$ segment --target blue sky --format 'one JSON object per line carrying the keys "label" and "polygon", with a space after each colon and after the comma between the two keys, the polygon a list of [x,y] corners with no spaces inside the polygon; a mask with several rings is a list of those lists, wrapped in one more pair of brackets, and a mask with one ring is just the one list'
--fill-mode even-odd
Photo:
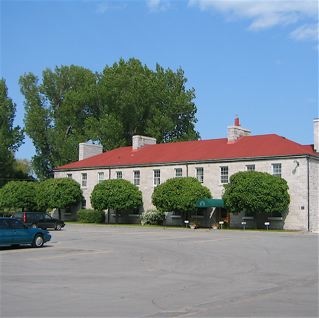
{"label": "blue sky", "polygon": [[[23,126],[24,106],[18,83],[19,77],[29,71],[42,78],[41,73],[46,68],[53,69],[57,66],[76,64],[100,72],[106,65],[110,66],[121,58],[128,59],[134,56],[153,70],[157,62],[165,68],[176,69],[180,67],[184,70],[188,88],[194,87],[196,94],[195,103],[198,109],[196,129],[200,132],[202,139],[225,138],[227,126],[233,123],[235,115],[239,115],[242,126],[251,130],[253,134],[275,133],[303,144],[313,144],[313,119],[318,116],[318,1],[276,0],[263,1],[255,0],[210,1],[206,0],[172,1],[156,0],[142,1],[45,1],[1,0],[1,77],[6,80],[9,95],[17,105],[15,125]],[[31,159],[34,154],[32,142],[27,137],[24,144],[17,153],[15,157]]]}

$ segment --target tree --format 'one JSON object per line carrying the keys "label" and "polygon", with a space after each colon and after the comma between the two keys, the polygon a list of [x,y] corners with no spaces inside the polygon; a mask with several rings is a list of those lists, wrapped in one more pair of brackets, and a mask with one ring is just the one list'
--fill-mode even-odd
{"label": "tree", "polygon": [[14,155],[15,151],[19,148],[23,141],[23,132],[19,126],[14,127],[13,122],[15,117],[16,107],[12,100],[8,96],[6,84],[4,79],[1,79],[0,82],[0,187],[6,183],[9,180],[13,178],[13,171]]}
{"label": "tree", "polygon": [[22,181],[23,180],[35,181],[34,177],[32,175],[33,173],[30,161],[26,159],[15,159],[13,163],[13,179]]}
{"label": "tree", "polygon": [[60,209],[74,206],[81,202],[82,198],[83,198],[81,189],[79,184],[75,180],[68,178],[59,178],[57,179],[48,179],[41,181],[38,189],[37,198],[38,205],[43,209],[52,208],[58,208],[59,214],[60,218]]}
{"label": "tree", "polygon": [[94,209],[101,211],[107,209],[111,209],[115,211],[116,215],[116,221],[117,223],[118,211],[126,211],[132,209],[138,209],[142,204],[142,196],[141,192],[138,187],[134,185],[130,182],[126,180],[122,179],[109,179],[111,180],[106,180],[96,185],[93,190],[91,196],[91,203]]}
{"label": "tree", "polygon": [[21,209],[24,211],[38,211],[38,206],[36,198],[37,188],[37,183],[29,181],[10,181],[0,189],[0,205],[2,208],[13,209]]}
{"label": "tree", "polygon": [[233,213],[244,211],[254,214],[254,215],[264,213],[268,214],[275,213],[283,213],[287,211],[290,201],[287,182],[283,179],[279,177],[271,175],[267,173],[252,171],[248,171],[244,172],[239,172],[231,176],[229,184],[225,184],[225,192],[223,196],[226,208]]}
{"label": "tree", "polygon": [[52,169],[56,166],[62,165],[71,161],[77,160],[79,143],[85,141],[84,124],[85,119],[93,114],[95,108],[95,96],[92,101],[92,96],[96,95],[96,75],[84,68],[72,65],[66,66],[56,67],[54,71],[47,69],[42,72],[43,80],[41,84],[36,76],[31,73],[21,76],[19,81],[22,93],[25,97],[25,130],[32,140],[35,147],[36,153],[33,159],[33,165],[35,172],[40,179],[44,179],[52,176]]}
{"label": "tree", "polygon": [[[165,70],[157,63],[155,71],[150,70],[147,66],[142,64],[139,60],[131,58],[127,62],[122,59],[111,67],[107,66],[99,77],[98,85],[100,109],[100,116],[86,123],[91,128],[91,133],[95,135],[107,150],[123,145],[131,145],[132,135],[147,135],[156,138],[158,142],[167,142],[198,139],[199,135],[194,128],[196,121],[195,115],[197,110],[193,100],[195,96],[194,88],[187,90],[185,86],[187,82],[183,70],[179,69],[175,72],[170,69]],[[114,132],[117,138],[112,137]]]}
{"label": "tree", "polygon": [[189,218],[189,213],[196,210],[196,204],[197,200],[204,198],[211,198],[211,194],[209,189],[201,184],[196,178],[190,177],[183,178],[175,178],[169,179],[165,182],[157,186],[154,190],[152,197],[152,203],[158,210],[166,212],[167,211],[179,212],[183,213],[185,218]]}
{"label": "tree", "polygon": [[166,142],[199,139],[199,134],[195,129],[196,117],[196,107],[193,101],[195,97],[194,89],[186,89],[186,79],[183,71],[179,69],[175,72],[169,69],[165,70],[160,66],[156,64],[156,71],[151,70],[137,59],[121,60],[110,67],[106,66],[102,72],[95,74],[87,69],[75,65],[57,67],[53,70],[47,69],[42,73],[42,82],[32,73],[26,74],[20,77],[20,87],[25,99],[25,129],[35,146],[36,154],[33,158],[33,167],[37,176],[43,179],[52,176],[52,168],[77,160],[79,143],[89,140],[99,141],[105,150],[131,145],[133,135],[140,134],[157,138],[158,142]]}

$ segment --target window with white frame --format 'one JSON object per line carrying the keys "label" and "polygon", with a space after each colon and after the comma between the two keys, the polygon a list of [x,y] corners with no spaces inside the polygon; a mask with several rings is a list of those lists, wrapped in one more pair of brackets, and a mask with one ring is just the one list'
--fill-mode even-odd
{"label": "window with white frame", "polygon": [[272,164],[272,174],[275,176],[281,177],[281,169],[282,171],[281,163],[275,163],[277,164]]}
{"label": "window with white frame", "polygon": [[160,170],[156,169],[158,170],[153,170],[153,182],[154,186],[156,186],[160,184],[161,183],[160,176]]}
{"label": "window with white frame", "polygon": [[134,172],[133,170],[133,181],[134,185],[138,186],[139,184],[140,186],[140,172],[139,170],[135,170]]}
{"label": "window with white frame", "polygon": [[98,172],[98,183],[99,183],[105,180],[104,172]]}
{"label": "window with white frame", "polygon": [[67,178],[72,179],[72,173],[67,173]]}
{"label": "window with white frame", "polygon": [[122,171],[116,171],[116,178],[118,179],[122,179]]}
{"label": "window with white frame", "polygon": [[82,173],[81,176],[81,183],[82,187],[87,187],[87,173]]}
{"label": "window with white frame", "polygon": [[246,170],[249,171],[255,171],[255,164],[249,164],[251,165],[246,165]]}
{"label": "window with white frame", "polygon": [[196,169],[196,178],[197,178],[199,182],[203,183],[204,181],[204,169],[201,167],[197,168]]}
{"label": "window with white frame", "polygon": [[228,166],[221,166],[220,169],[220,182],[223,184],[228,183],[229,178],[228,171]]}
{"label": "window with white frame", "polygon": [[177,178],[182,177],[182,168],[176,168],[175,171],[175,177]]}

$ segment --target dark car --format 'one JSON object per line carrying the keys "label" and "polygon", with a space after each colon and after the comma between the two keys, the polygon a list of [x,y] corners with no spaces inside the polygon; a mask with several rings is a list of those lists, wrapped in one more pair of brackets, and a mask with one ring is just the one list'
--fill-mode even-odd
{"label": "dark car", "polygon": [[30,245],[37,248],[42,247],[44,243],[50,241],[51,237],[48,231],[38,228],[30,228],[20,221],[18,219],[5,217],[0,217],[0,246],[23,245]]}
{"label": "dark car", "polygon": [[32,227],[38,227],[43,229],[52,228],[56,230],[61,230],[65,225],[65,223],[61,220],[56,219],[51,217],[50,215],[45,212],[16,212],[11,216],[14,218],[18,219],[24,223],[25,224]]}

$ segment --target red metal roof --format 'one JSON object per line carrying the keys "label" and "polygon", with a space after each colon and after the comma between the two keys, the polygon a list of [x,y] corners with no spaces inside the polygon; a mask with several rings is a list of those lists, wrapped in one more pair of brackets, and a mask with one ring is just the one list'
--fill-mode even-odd
{"label": "red metal roof", "polygon": [[302,155],[311,155],[318,156],[318,153],[314,152],[312,145],[302,145],[275,134],[266,134],[268,135],[246,136],[240,137],[238,140],[229,144],[227,138],[206,140],[190,141],[149,145],[143,147],[137,150],[133,150],[131,146],[127,147],[122,147],[79,161],[70,163],[56,168],[55,170],[60,170],[101,167],[150,165],[153,164],[201,161],[212,160],[231,160],[245,158],[272,157],[277,156]]}

